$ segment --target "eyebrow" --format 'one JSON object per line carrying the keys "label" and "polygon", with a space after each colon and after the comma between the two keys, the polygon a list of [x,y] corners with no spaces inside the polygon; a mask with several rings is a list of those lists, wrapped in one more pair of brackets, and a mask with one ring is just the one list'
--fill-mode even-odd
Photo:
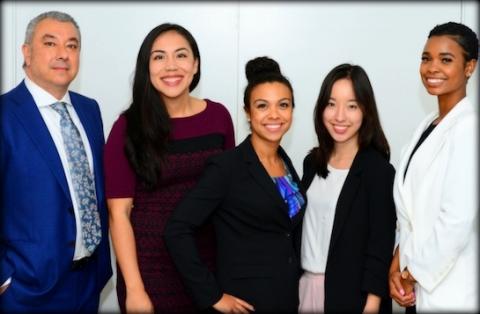
{"label": "eyebrow", "polygon": [[[354,102],[358,103],[358,100],[355,98],[353,98],[346,101],[350,102]],[[333,97],[330,97],[329,100],[333,100],[335,101],[337,100]]]}
{"label": "eyebrow", "polygon": [[[57,39],[57,37],[53,35],[46,33],[48,34],[43,35],[42,38],[43,40],[48,39]],[[74,37],[72,37],[67,40],[68,41],[75,41],[76,43],[80,43],[79,42],[78,38]]]}
{"label": "eyebrow", "polygon": [[[151,51],[151,54],[156,53],[166,53],[166,51],[159,49]],[[174,52],[178,52],[184,50],[188,52],[188,49],[183,47],[181,48],[179,48],[174,51]]]}
{"label": "eyebrow", "polygon": [[[254,103],[262,101],[260,102],[269,102],[267,103],[271,102],[265,99],[259,98],[255,100],[254,99]],[[291,98],[285,97],[286,98],[279,99],[278,102],[285,101],[285,100],[290,101],[291,101]]]}
{"label": "eyebrow", "polygon": [[[457,57],[453,54],[448,52],[441,52],[439,55],[443,57],[448,56],[452,57],[453,58]],[[421,54],[424,55],[431,55],[431,53],[427,51],[425,51]]]}

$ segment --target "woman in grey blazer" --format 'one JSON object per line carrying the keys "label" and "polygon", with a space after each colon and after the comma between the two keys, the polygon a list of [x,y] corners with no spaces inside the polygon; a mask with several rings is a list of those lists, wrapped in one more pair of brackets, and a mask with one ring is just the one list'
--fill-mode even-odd
{"label": "woman in grey blazer", "polygon": [[[260,57],[247,62],[246,69],[248,82],[244,97],[245,110],[251,127],[251,133],[237,148],[210,159],[202,177],[195,188],[188,194],[175,210],[165,229],[165,239],[173,260],[199,309],[213,308],[221,312],[237,312],[246,313],[250,311],[275,313],[296,312],[298,305],[298,281],[300,273],[299,253],[300,231],[306,197],[299,188],[300,180],[288,156],[280,146],[280,141],[291,125],[294,103],[292,86],[281,73],[278,64],[270,58]],[[213,218],[217,242],[217,270],[214,276],[198,256],[194,233],[209,217]]]}

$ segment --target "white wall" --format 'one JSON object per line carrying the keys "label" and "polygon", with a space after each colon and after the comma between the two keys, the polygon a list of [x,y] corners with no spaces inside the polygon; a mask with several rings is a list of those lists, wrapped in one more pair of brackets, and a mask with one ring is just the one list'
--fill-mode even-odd
{"label": "white wall", "polygon": [[[59,2],[45,2],[5,1],[1,3],[2,13],[1,36],[1,94],[9,90],[23,79],[21,47],[27,22],[39,13],[50,10],[59,10],[71,14],[79,23],[82,34],[81,70],[70,88],[98,100],[102,110],[106,137],[117,115],[128,106],[131,98],[131,84],[137,52],[144,37],[155,26],[167,21],[181,24],[192,32],[199,44],[202,60],[202,78],[193,95],[219,101],[226,105],[234,120],[237,144],[249,133],[242,106],[243,90],[246,84],[244,65],[250,58],[262,55],[271,56],[279,62],[285,75],[290,78],[295,91],[296,104],[294,124],[282,143],[301,175],[302,161],[307,151],[316,144],[312,116],[314,106],[322,80],[330,69],[344,61],[361,65],[368,73],[375,91],[381,120],[392,150],[392,165],[397,166],[401,147],[406,143],[417,124],[428,112],[436,108],[436,99],[426,93],[418,74],[421,53],[429,31],[434,25],[449,21],[463,22],[471,27],[479,34],[478,21],[478,4],[474,1],[422,2],[238,2]],[[113,281],[103,291],[102,311],[114,311],[118,310]],[[469,85],[468,95],[478,104],[478,70]]]}

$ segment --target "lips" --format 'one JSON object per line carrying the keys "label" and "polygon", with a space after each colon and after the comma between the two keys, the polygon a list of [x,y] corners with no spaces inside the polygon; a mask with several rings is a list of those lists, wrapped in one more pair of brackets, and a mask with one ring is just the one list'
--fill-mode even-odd
{"label": "lips", "polygon": [[277,123],[275,124],[266,124],[264,125],[266,129],[270,130],[268,131],[274,131],[272,132],[280,130],[282,125],[281,123]]}
{"label": "lips", "polygon": [[65,65],[59,66],[58,65],[50,67],[54,70],[68,71],[69,69],[69,67],[67,66],[63,66]]}
{"label": "lips", "polygon": [[181,81],[183,77],[181,76],[170,76],[168,77],[163,77],[161,80],[168,86],[173,87],[178,85]]}
{"label": "lips", "polygon": [[335,132],[335,133],[339,134],[343,134],[347,131],[348,127],[347,126],[339,125],[333,125],[333,129]]}
{"label": "lips", "polygon": [[442,84],[445,80],[446,79],[440,78],[427,78],[429,77],[425,78],[426,83],[431,86],[437,86]]}
{"label": "lips", "polygon": [[55,60],[54,62],[50,63],[50,67],[54,70],[69,70],[70,67],[68,63],[62,60]]}

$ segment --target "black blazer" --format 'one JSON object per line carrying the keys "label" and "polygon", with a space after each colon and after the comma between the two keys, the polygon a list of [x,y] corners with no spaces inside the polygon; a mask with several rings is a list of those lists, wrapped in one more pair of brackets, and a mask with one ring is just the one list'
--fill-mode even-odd
{"label": "black blazer", "polygon": [[[211,158],[202,176],[194,189],[185,196],[173,213],[166,226],[164,235],[166,243],[173,260],[194,300],[200,309],[208,308],[220,300],[223,292],[240,298],[253,305],[256,311],[273,313],[296,312],[298,307],[298,282],[301,271],[299,260],[300,229],[305,206],[290,220],[287,206],[278,191],[273,181],[261,164],[250,142],[249,136],[237,148]],[[217,242],[217,252],[216,275],[214,276],[200,260],[194,243],[194,231],[210,217],[213,218]],[[290,171],[295,182],[300,186],[300,180],[289,158],[280,146],[279,153]]]}
{"label": "black blazer", "polygon": [[[325,313],[344,312],[359,313],[363,310],[368,292],[382,297],[381,313],[392,313],[392,306],[388,291],[388,272],[392,257],[395,235],[396,216],[393,195],[393,184],[395,171],[392,165],[375,150],[370,148],[357,152],[338,199],[336,208],[325,273]],[[313,157],[310,153],[304,160],[304,169],[302,181],[305,191],[309,187],[316,174],[313,162]]]}

